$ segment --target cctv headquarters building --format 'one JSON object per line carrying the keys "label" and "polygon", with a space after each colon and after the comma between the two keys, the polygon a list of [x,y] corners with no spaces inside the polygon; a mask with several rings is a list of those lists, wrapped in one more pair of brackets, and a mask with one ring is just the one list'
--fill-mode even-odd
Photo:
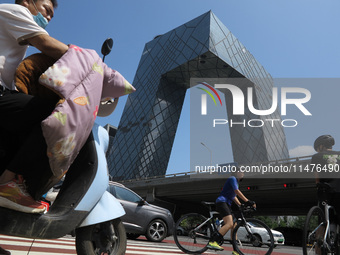
{"label": "cctv headquarters building", "polygon": [[[119,126],[107,153],[109,171],[114,180],[122,180],[164,175],[166,172],[186,92],[190,87],[190,78],[241,78],[249,80],[254,88],[254,106],[258,109],[270,109],[272,99],[268,94],[272,93],[273,79],[251,54],[241,43],[213,13],[210,11],[146,43],[133,83],[137,91],[128,96]],[[240,127],[230,128],[231,146],[235,163],[243,164],[283,159],[289,157],[284,131],[282,125],[278,125],[273,128],[266,126],[259,128]],[[232,105],[229,94],[225,92],[225,98],[228,118],[237,118],[231,112]],[[248,110],[243,117],[247,119],[260,119]],[[276,110],[272,115],[271,119],[282,119]],[[246,94],[246,87],[240,87]]]}

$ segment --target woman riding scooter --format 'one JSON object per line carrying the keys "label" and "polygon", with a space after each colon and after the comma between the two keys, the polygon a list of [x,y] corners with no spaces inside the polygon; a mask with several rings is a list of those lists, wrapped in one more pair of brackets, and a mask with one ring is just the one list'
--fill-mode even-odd
{"label": "woman riding scooter", "polygon": [[[108,68],[94,51],[71,45],[63,57],[45,71],[39,78],[39,82],[57,93],[62,98],[50,116],[42,122],[42,131],[47,144],[47,153],[52,173],[47,182],[35,189],[35,194],[42,195],[68,171],[63,185],[56,200],[47,213],[43,215],[27,214],[0,208],[0,233],[4,234],[34,238],[58,238],[76,229],[76,245],[78,254],[101,254],[102,252],[110,254],[124,254],[126,243],[124,228],[119,218],[124,212],[119,202],[106,191],[108,177],[105,153],[108,143],[108,134],[104,129],[96,125],[91,129],[97,115],[101,113],[102,106],[107,106],[101,102],[133,92],[134,88],[116,71]],[[26,84],[19,89],[25,90]]]}

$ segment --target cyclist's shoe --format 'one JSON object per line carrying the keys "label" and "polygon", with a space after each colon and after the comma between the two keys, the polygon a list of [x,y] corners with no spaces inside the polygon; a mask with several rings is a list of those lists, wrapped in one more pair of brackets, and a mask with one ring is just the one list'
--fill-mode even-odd
{"label": "cyclist's shoe", "polygon": [[232,255],[239,255],[239,253],[235,251],[234,252],[233,250]]}
{"label": "cyclist's shoe", "polygon": [[210,242],[208,243],[207,248],[213,250],[222,251],[225,249],[219,245],[218,244],[215,240],[214,242]]}
{"label": "cyclist's shoe", "polygon": [[0,185],[0,206],[10,209],[27,213],[43,213],[46,209],[46,207],[40,203],[34,200],[27,192],[21,180],[15,180],[15,179],[7,183]]}

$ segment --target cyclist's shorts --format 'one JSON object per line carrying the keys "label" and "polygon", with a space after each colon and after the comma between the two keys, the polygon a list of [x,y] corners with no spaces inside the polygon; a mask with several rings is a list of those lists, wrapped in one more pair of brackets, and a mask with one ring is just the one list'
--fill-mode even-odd
{"label": "cyclist's shorts", "polygon": [[232,215],[230,206],[227,203],[223,202],[218,202],[220,203],[216,203],[216,210],[220,215],[222,218],[229,215]]}

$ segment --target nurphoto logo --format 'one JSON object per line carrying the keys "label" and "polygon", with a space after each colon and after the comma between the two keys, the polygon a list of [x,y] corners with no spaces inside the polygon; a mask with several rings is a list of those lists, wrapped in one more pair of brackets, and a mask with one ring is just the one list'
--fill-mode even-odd
{"label": "nurphoto logo", "polygon": [[[281,116],[287,116],[287,105],[294,105],[304,116],[312,116],[312,113],[306,108],[305,104],[311,100],[311,93],[308,89],[297,87],[281,87],[283,88],[272,87],[272,92],[270,96],[271,100],[270,108],[266,109],[256,109],[257,101],[256,103],[254,93],[255,87],[249,87],[241,89],[240,87],[232,84],[221,84],[217,83],[212,86],[206,82],[201,82],[198,84],[206,86],[203,88],[198,86],[197,88],[204,91],[205,93],[201,95],[201,115],[208,115],[207,94],[211,97],[215,105],[217,105],[217,101],[215,97],[218,99],[220,105],[223,106],[221,98],[216,90],[217,89],[225,93],[227,92],[231,94],[232,100],[232,112],[233,116],[247,116],[245,108],[252,114],[259,117],[250,119],[249,117],[242,120],[235,121],[231,118],[229,119],[225,118],[213,119],[213,127],[220,125],[229,125],[232,127],[238,125],[253,127],[262,127],[265,125],[275,126],[275,124],[279,124],[285,127],[296,127],[299,122],[295,119],[290,119],[270,118],[270,115],[278,111],[279,101],[281,108]],[[290,97],[293,94],[295,98]],[[279,96],[279,88],[280,90],[280,99]]]}
{"label": "nurphoto logo", "polygon": [[201,97],[201,115],[207,115],[207,95],[208,94],[212,99],[215,105],[217,105],[217,103],[214,96],[209,90],[210,90],[216,95],[216,96],[218,99],[221,106],[222,106],[222,101],[216,90],[209,84],[205,82],[203,82],[199,84],[201,84],[208,88],[208,90],[204,88],[198,87],[197,88],[201,90],[202,90],[207,93],[207,94],[202,94]]}

